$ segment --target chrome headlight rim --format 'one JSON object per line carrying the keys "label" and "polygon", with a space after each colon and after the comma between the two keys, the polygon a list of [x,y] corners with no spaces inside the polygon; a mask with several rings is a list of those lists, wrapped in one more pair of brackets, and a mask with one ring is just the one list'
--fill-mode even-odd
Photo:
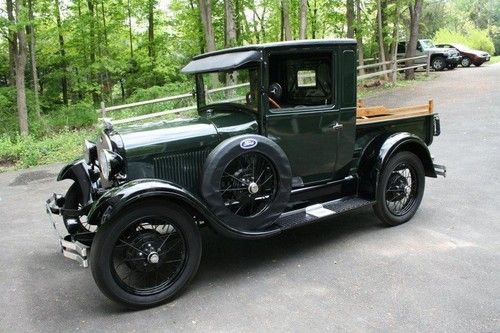
{"label": "chrome headlight rim", "polygon": [[120,155],[114,152],[107,149],[102,149],[99,155],[99,167],[101,172],[101,176],[106,180],[112,179],[115,175],[119,174],[122,168],[122,164],[123,160]]}

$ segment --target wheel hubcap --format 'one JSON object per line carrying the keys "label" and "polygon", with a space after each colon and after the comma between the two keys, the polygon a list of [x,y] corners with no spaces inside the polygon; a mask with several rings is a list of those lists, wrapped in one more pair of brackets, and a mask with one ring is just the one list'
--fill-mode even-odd
{"label": "wheel hubcap", "polygon": [[148,262],[152,264],[157,264],[159,262],[160,258],[157,252],[150,252],[148,256]]}
{"label": "wheel hubcap", "polygon": [[401,216],[407,213],[411,208],[415,202],[418,191],[418,180],[416,176],[416,173],[412,166],[402,163],[401,162],[394,170],[388,180],[385,193],[386,205],[389,211],[396,216]]}
{"label": "wheel hubcap", "polygon": [[273,164],[265,155],[255,152],[248,152],[241,155],[229,163],[223,172],[218,192],[226,207],[236,215],[245,217],[254,216],[266,209],[273,201],[277,192],[278,177]]}

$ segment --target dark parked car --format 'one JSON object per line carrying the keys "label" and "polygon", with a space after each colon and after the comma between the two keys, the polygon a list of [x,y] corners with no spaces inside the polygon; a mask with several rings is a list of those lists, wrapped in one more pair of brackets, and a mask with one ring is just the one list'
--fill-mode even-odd
{"label": "dark parked car", "polygon": [[[449,49],[442,48],[434,45],[432,41],[428,39],[419,39],[417,43],[415,54],[417,56],[428,55],[430,58],[430,64],[432,68],[436,71],[441,71],[447,68],[451,70],[456,68],[462,59],[458,51]],[[406,42],[398,42],[398,47],[397,54],[398,58],[404,58],[405,56],[407,44]],[[428,59],[422,58],[413,61],[418,64],[421,63],[426,63]]]}
{"label": "dark parked car", "polygon": [[461,65],[464,67],[468,67],[472,64],[478,67],[484,63],[490,60],[490,56],[487,52],[476,50],[471,49],[463,45],[459,44],[440,44],[436,46],[439,47],[457,50],[462,56]]}
{"label": "dark parked car", "polygon": [[[358,106],[356,91],[356,41],[349,39],[342,40],[298,41],[249,46],[218,51],[195,57],[182,71],[193,75],[196,83],[198,114],[192,118],[116,127],[108,123],[95,143],[86,140],[84,158],[70,163],[61,170],[57,179],[75,181],[65,195],[52,195],[47,201],[47,211],[54,227],[58,230],[53,214],[60,215],[68,234],[59,240],[64,256],[78,261],[84,266],[90,265],[95,282],[104,294],[115,301],[134,308],[153,306],[175,298],[196,274],[201,258],[202,240],[199,228],[206,226],[223,236],[248,240],[275,236],[287,230],[341,214],[361,207],[372,206],[376,215],[389,226],[408,222],[418,209],[424,193],[425,177],[445,175],[445,168],[433,163],[428,147],[440,132],[439,118],[433,111],[432,102],[417,106],[394,109]],[[233,93],[227,93],[228,80],[238,88]]]}

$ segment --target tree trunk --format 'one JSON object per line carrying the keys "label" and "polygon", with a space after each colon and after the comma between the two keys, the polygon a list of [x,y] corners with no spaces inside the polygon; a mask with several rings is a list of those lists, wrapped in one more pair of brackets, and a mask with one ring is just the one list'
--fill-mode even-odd
{"label": "tree trunk", "polygon": [[354,38],[354,23],[355,17],[354,4],[354,0],[347,0],[346,3],[346,11],[347,31],[347,38]]}
{"label": "tree trunk", "polygon": [[[93,82],[95,81],[95,74],[93,68],[93,66],[96,60],[96,53],[95,30],[95,15],[94,0],[87,0],[88,12],[89,12],[90,20],[89,28],[90,44],[90,81]],[[92,89],[92,95],[93,103],[95,104],[99,103],[99,97],[96,91]]]}
{"label": "tree trunk", "polygon": [[300,0],[299,13],[299,38],[302,39],[306,39],[307,37],[307,15],[308,7],[307,0]]}
{"label": "tree trunk", "polygon": [[318,1],[314,0],[313,5],[313,13],[311,17],[311,35],[314,40],[316,38],[317,22],[317,10],[318,12],[317,6],[317,2]]}
{"label": "tree trunk", "polygon": [[28,0],[28,13],[30,22],[28,27],[30,40],[30,45],[29,49],[31,58],[31,65],[33,81],[33,85],[35,102],[35,108],[38,118],[40,118],[39,90],[38,75],[37,71],[36,50],[36,41],[34,25],[34,20],[33,7],[32,0]]}
{"label": "tree trunk", "polygon": [[[362,16],[361,5],[361,0],[356,0],[356,21],[355,34],[357,42],[358,54],[358,66],[363,66],[364,64],[364,53],[363,38],[362,19],[361,14]],[[360,69],[359,71],[359,75],[363,75],[365,74],[365,70],[364,69]]]}
{"label": "tree trunk", "polygon": [[[25,27],[19,27],[21,14],[23,10],[22,0],[17,0],[14,7],[15,15],[15,21],[11,22],[17,26],[14,35],[17,40],[17,46],[14,59],[15,59],[15,75],[16,89],[17,105],[20,133],[23,137],[29,135],[28,120],[28,115],[26,102],[25,79],[25,69],[27,61],[26,42],[26,32]],[[12,9],[12,0],[7,0],[8,4],[10,1],[10,6]],[[13,15],[9,15],[9,17],[13,17]]]}
{"label": "tree trunk", "polygon": [[[379,62],[385,63],[384,62],[386,61],[384,43],[382,27],[382,17],[381,0],[377,0],[377,19],[378,33],[379,55]],[[386,70],[386,66],[385,64],[381,66],[382,70],[384,71]],[[383,74],[384,78],[387,82],[388,77],[387,74]]]}
{"label": "tree trunk", "polygon": [[[408,58],[415,56],[418,37],[419,31],[419,25],[420,17],[422,9],[422,4],[423,0],[415,0],[414,4],[410,4],[409,8],[410,12],[410,38],[407,47],[405,57]],[[409,80],[413,80],[415,78],[414,69],[409,69],[405,71],[405,79]],[[411,60],[406,63],[406,67],[413,65],[415,61]]]}
{"label": "tree trunk", "polygon": [[[9,39],[8,37],[9,43],[9,48],[8,46],[9,52],[9,85],[14,86],[16,81],[15,65],[15,61],[17,50],[17,35],[15,30],[9,29]],[[9,22],[15,22],[14,9],[12,0],[7,0],[6,5],[7,13]]]}
{"label": "tree trunk", "polygon": [[131,7],[130,0],[127,0],[127,10],[129,30],[129,40],[130,54],[130,58],[133,59],[134,58],[133,41],[132,24],[132,20]]}
{"label": "tree trunk", "polygon": [[228,48],[233,47],[237,45],[237,35],[235,19],[234,5],[233,0],[224,0],[225,16],[225,47]]}
{"label": "tree trunk", "polygon": [[215,51],[216,47],[215,46],[215,39],[212,21],[211,0],[199,0],[200,15],[201,17],[205,39],[205,47],[207,52]]}
{"label": "tree trunk", "polygon": [[290,23],[290,7],[289,0],[281,0],[282,20],[282,27],[281,32],[283,37],[282,40],[292,40],[292,35]]}
{"label": "tree trunk", "polygon": [[63,97],[63,104],[68,105],[69,98],[68,97],[68,87],[67,70],[66,55],[64,38],[62,30],[62,23],[60,11],[60,5],[59,0],[55,0],[55,15],[57,24],[59,44],[59,50],[61,58],[62,69],[63,73],[61,80],[62,91]]}
{"label": "tree trunk", "polygon": [[154,10],[155,0],[149,0],[148,5],[148,55],[153,61],[155,57],[154,36]]}

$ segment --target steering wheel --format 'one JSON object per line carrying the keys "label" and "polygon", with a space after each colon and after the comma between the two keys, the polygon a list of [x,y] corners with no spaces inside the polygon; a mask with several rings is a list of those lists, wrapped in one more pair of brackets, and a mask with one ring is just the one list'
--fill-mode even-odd
{"label": "steering wheel", "polygon": [[277,101],[281,98],[283,90],[280,84],[276,82],[272,83],[269,87],[269,94],[268,99],[271,104],[276,108],[281,108]]}

